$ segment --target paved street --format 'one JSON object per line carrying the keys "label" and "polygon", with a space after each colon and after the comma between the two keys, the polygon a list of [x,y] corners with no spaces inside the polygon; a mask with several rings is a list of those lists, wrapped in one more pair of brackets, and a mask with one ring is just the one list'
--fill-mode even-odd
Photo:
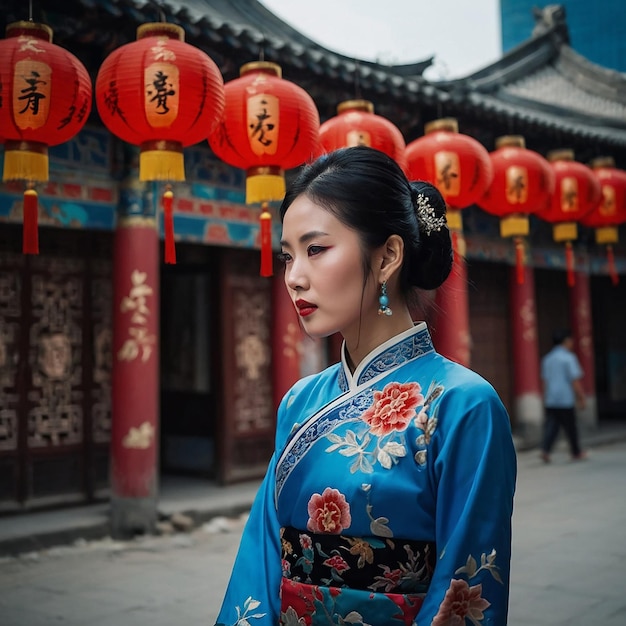
{"label": "paved street", "polygon": [[[216,518],[189,534],[121,542],[101,540],[0,559],[0,625],[5,626],[39,626],[58,623],[70,626],[210,626],[214,621],[236,549],[243,519]],[[534,451],[519,454],[519,476],[515,511],[510,626],[625,626],[626,616],[626,442],[592,449],[589,462],[570,463],[564,450],[556,451],[552,465],[541,465]]]}

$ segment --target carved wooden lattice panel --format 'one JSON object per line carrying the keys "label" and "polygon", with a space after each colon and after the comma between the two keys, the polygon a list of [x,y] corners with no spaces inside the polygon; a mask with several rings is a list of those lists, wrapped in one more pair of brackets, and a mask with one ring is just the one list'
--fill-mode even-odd
{"label": "carved wooden lattice panel", "polygon": [[224,434],[220,451],[220,471],[222,480],[226,482],[263,476],[273,449],[275,418],[273,403],[271,348],[271,281],[259,276],[258,255],[239,251],[229,251],[222,259],[224,269],[221,293],[222,318],[221,323],[224,330],[222,341],[222,360],[224,381],[223,402],[225,414],[220,417]]}
{"label": "carved wooden lattice panel", "polygon": [[112,361],[112,299],[111,262],[103,260],[93,261],[91,286],[92,348],[93,353],[91,403],[92,433],[93,441],[98,444],[109,443],[111,435],[111,383]]}
{"label": "carved wooden lattice panel", "polygon": [[271,431],[274,424],[271,382],[270,326],[269,307],[270,303],[267,290],[259,287],[259,282],[262,278],[243,276],[235,276],[230,278],[234,291],[233,295],[234,343],[236,370],[235,387],[235,431],[237,435],[251,434],[261,431]]}
{"label": "carved wooden lattice panel", "polygon": [[79,259],[34,257],[32,261],[29,338],[29,360],[30,374],[27,386],[27,441],[30,448],[48,448],[80,444],[83,439],[83,408],[84,392],[82,384],[82,365],[83,285],[84,261]]}
{"label": "carved wooden lattice panel", "polygon": [[18,447],[18,416],[20,395],[19,394],[18,367],[21,336],[20,321],[22,314],[21,298],[22,292],[21,272],[24,262],[23,256],[15,253],[5,252],[0,255],[0,453],[4,451],[16,451]]}

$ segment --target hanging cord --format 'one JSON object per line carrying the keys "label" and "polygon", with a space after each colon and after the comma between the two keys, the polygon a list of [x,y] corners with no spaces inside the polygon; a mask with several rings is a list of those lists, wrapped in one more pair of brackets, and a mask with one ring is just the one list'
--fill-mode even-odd
{"label": "hanging cord", "polygon": [[354,79],[355,99],[361,99],[360,82],[360,67],[358,59],[354,59],[355,65],[354,75]]}
{"label": "hanging cord", "polygon": [[154,6],[158,13],[158,19],[159,21],[164,23],[167,21],[165,12],[164,11],[162,7],[157,0],[149,0],[149,4],[151,4]]}
{"label": "hanging cord", "polygon": [[269,40],[266,34],[262,28],[260,28],[261,36],[261,41],[259,45],[259,61],[263,62],[264,60],[265,62],[265,49],[266,45],[269,41]]}

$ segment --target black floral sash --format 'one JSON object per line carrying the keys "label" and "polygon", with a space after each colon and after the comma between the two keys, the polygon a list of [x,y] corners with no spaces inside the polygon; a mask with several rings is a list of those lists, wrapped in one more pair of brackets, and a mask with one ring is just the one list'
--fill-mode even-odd
{"label": "black floral sash", "polygon": [[429,586],[436,559],[436,548],[433,542],[377,537],[372,536],[359,538],[342,535],[317,534],[285,526],[281,531],[283,576],[288,579],[308,584],[351,588],[386,593],[425,593]]}

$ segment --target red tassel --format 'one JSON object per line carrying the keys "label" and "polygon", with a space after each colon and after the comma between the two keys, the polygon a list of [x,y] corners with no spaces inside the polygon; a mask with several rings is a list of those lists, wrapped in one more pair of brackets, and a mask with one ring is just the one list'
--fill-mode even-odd
{"label": "red tassel", "polygon": [[25,191],[23,195],[23,254],[39,254],[38,231],[38,197],[37,192],[31,188]]}
{"label": "red tassel", "polygon": [[273,275],[272,239],[271,232],[271,214],[267,209],[267,205],[265,202],[262,206],[263,210],[260,216],[260,229],[261,251],[261,262],[260,275],[264,277],[269,277]]}
{"label": "red tassel", "polygon": [[574,262],[574,255],[571,242],[567,241],[565,245],[566,263],[567,279],[567,283],[569,287],[573,287],[575,285]]}
{"label": "red tassel", "polygon": [[163,194],[162,200],[164,212],[164,227],[165,241],[164,262],[167,264],[176,264],[176,255],[174,235],[173,210],[173,192],[168,188]]}
{"label": "red tassel", "polygon": [[524,284],[525,276],[525,253],[523,241],[521,238],[516,238],[515,242],[516,264],[516,274],[517,284],[520,285]]}
{"label": "red tassel", "polygon": [[619,276],[616,271],[614,255],[612,246],[608,244],[607,249],[607,256],[609,272],[610,277],[613,285],[616,286],[619,284]]}

